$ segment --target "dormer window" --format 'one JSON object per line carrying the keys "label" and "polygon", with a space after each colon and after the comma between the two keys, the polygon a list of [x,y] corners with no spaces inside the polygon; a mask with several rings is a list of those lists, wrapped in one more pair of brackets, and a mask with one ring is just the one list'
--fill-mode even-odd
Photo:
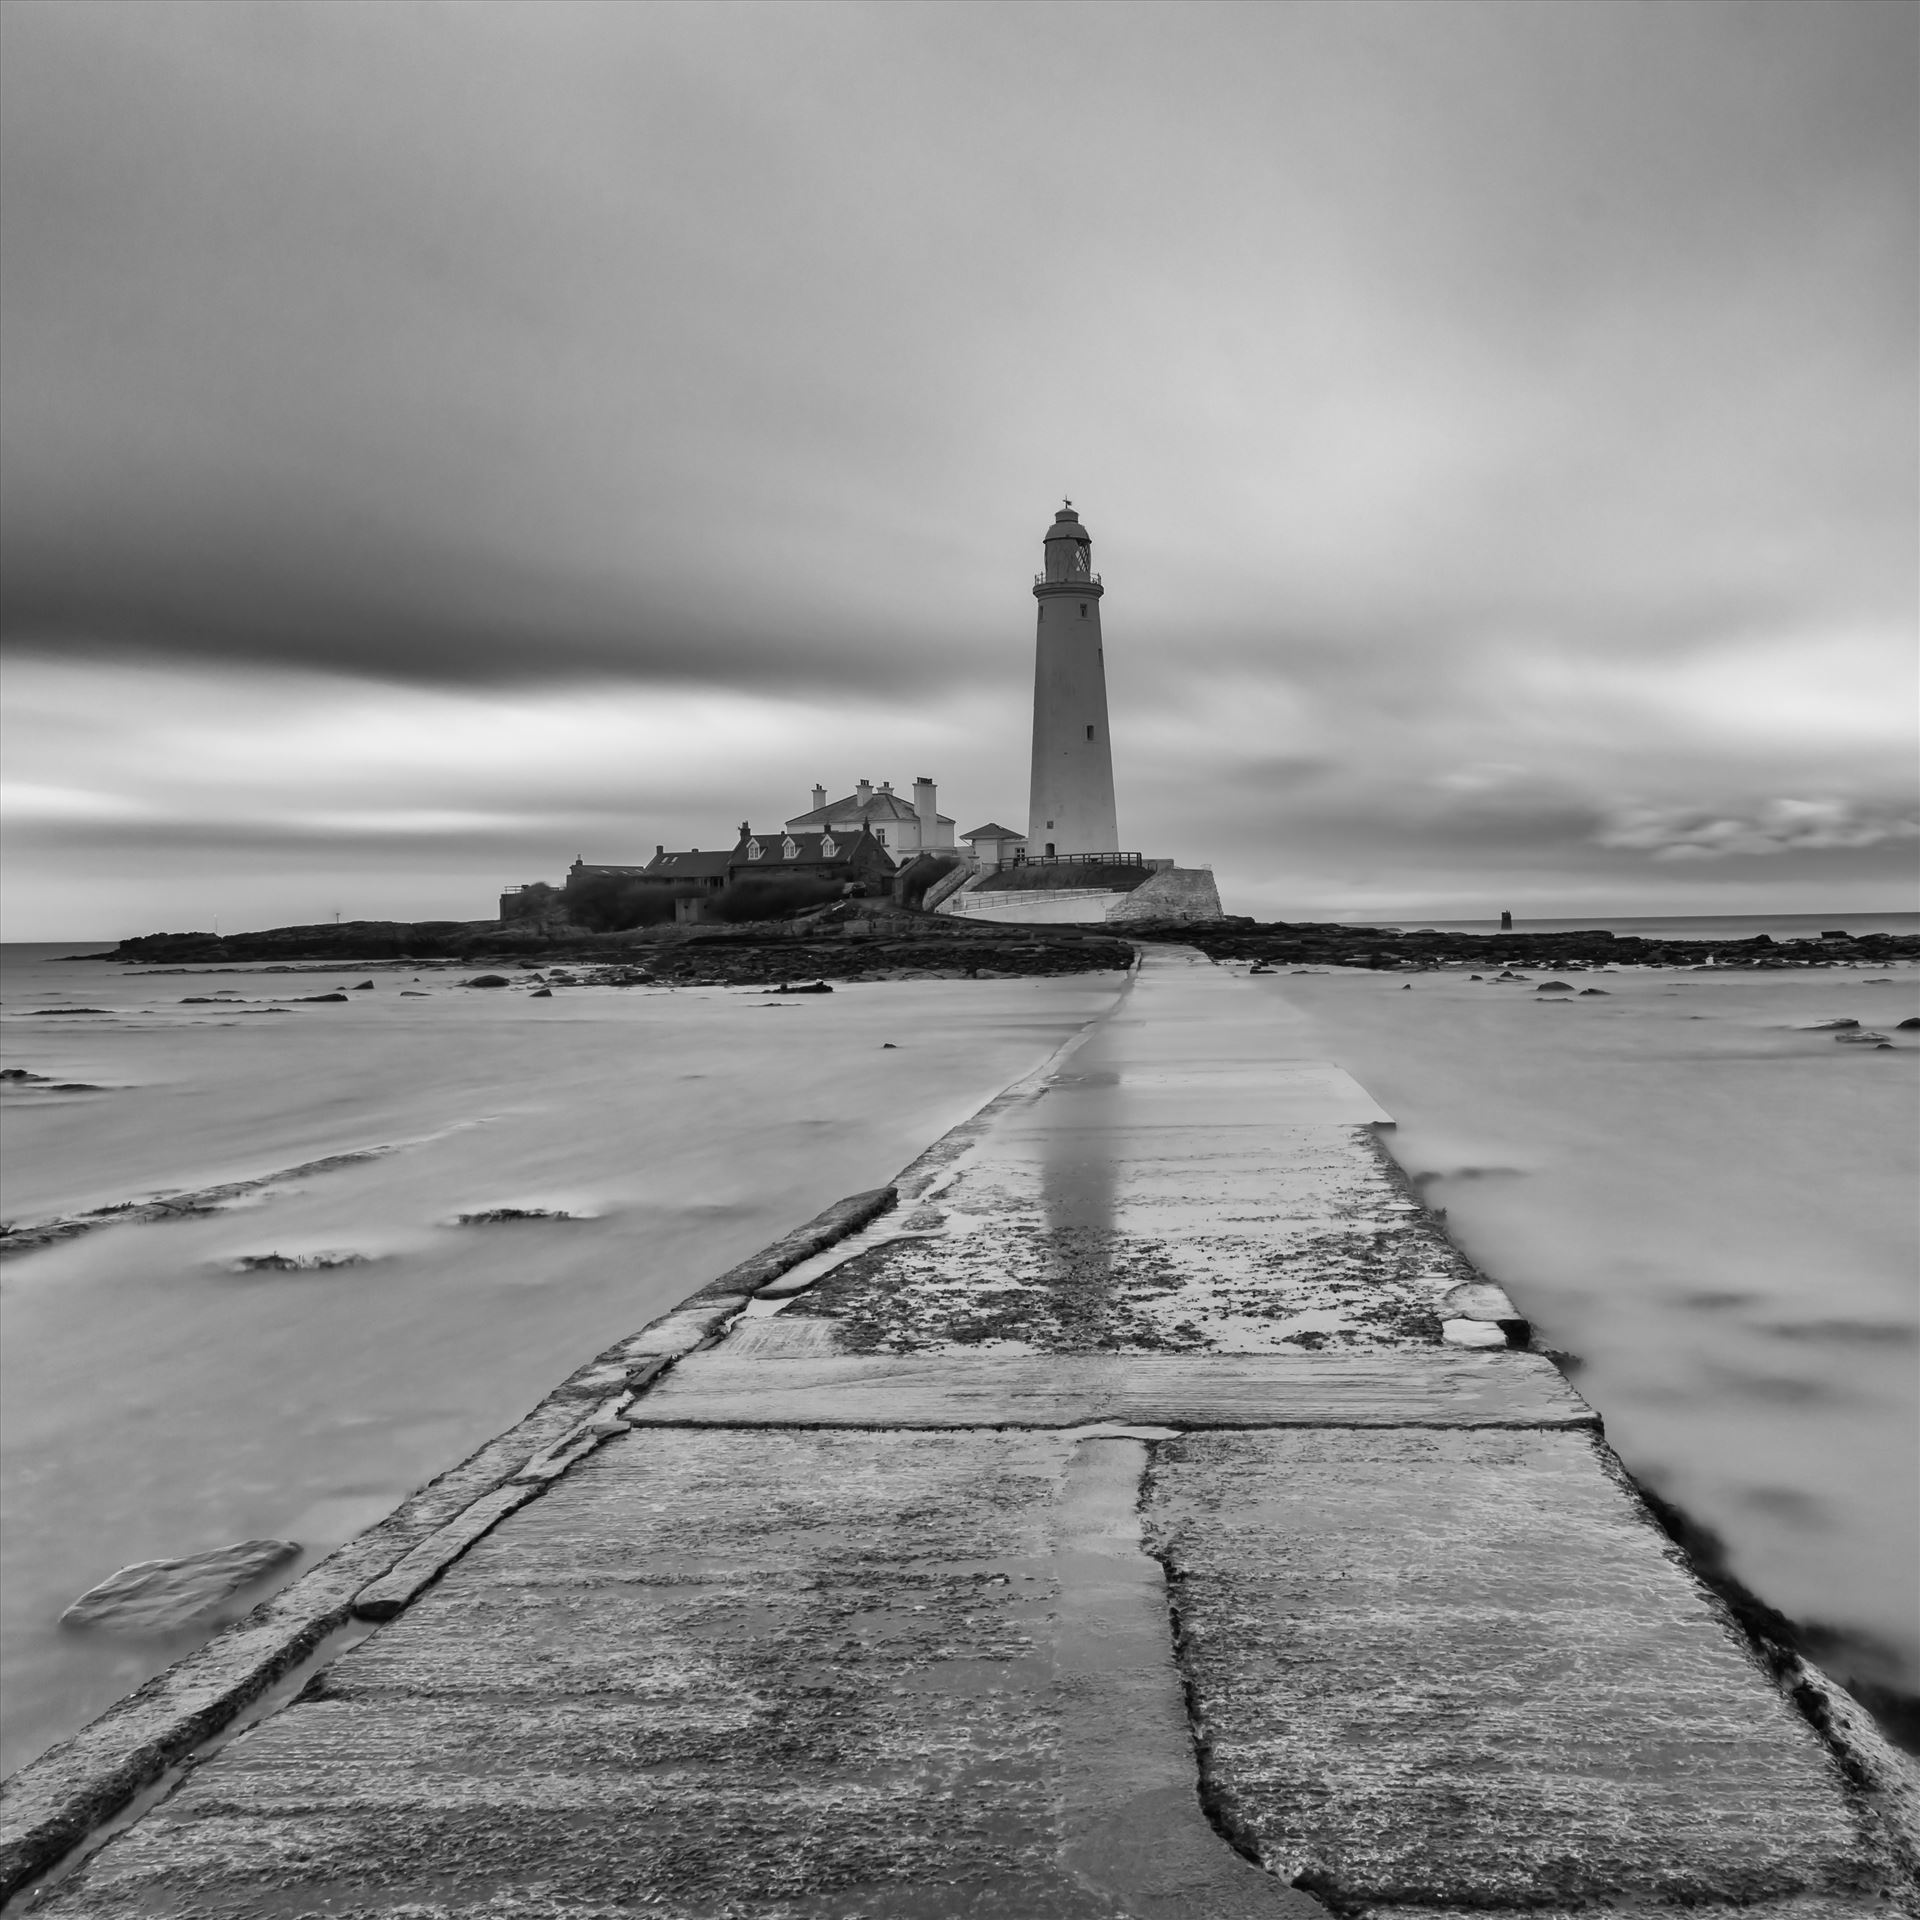
{"label": "dormer window", "polygon": [[831,836],[831,834],[823,835],[820,845],[820,851],[823,858],[830,859],[836,856],[838,849],[837,844]]}
{"label": "dormer window", "polygon": [[763,849],[761,843],[756,839],[750,839],[747,848],[748,859],[757,861],[763,857]]}
{"label": "dormer window", "polygon": [[798,857],[799,848],[794,840],[789,836],[782,841],[782,854],[785,859],[792,860]]}

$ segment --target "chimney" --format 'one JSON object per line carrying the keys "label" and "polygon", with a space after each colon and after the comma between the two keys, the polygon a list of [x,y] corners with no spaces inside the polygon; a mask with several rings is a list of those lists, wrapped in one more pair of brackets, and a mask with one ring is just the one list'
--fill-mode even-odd
{"label": "chimney", "polygon": [[924,776],[914,780],[914,808],[919,820],[920,844],[923,848],[933,847],[936,839],[937,811],[935,782]]}
{"label": "chimney", "polygon": [[743,840],[747,839],[751,837],[752,832],[749,822],[743,821],[740,828],[740,835]]}
{"label": "chimney", "polygon": [[863,807],[870,803],[873,796],[873,788],[870,780],[863,778],[857,783],[856,792],[856,803]]}
{"label": "chimney", "polygon": [[664,847],[663,843],[657,843],[655,859],[658,859],[664,856]]}
{"label": "chimney", "polygon": [[826,805],[826,789],[821,785],[816,783],[812,789],[812,810],[817,811],[823,810]]}

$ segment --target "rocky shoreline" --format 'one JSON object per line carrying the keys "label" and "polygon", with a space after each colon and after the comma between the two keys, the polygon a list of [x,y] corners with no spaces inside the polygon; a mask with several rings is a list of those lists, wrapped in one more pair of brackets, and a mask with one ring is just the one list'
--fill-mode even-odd
{"label": "rocky shoreline", "polygon": [[1855,934],[1837,929],[1812,938],[1777,942],[1764,933],[1741,940],[1684,939],[1618,935],[1599,929],[1544,933],[1510,932],[1483,934],[1330,924],[1260,923],[1239,919],[1177,928],[1128,927],[1132,939],[1175,940],[1198,948],[1214,960],[1243,960],[1270,966],[1349,967],[1377,970],[1424,969],[1463,965],[1572,971],[1609,966],[1812,968],[1920,960],[1920,935]]}
{"label": "rocky shoreline", "polygon": [[203,933],[157,934],[128,939],[111,951],[75,957],[193,970],[239,964],[448,966],[483,962],[512,963],[522,976],[536,971],[556,985],[745,985],[935,977],[1023,977],[1124,969],[1133,961],[1132,945],[1093,928],[980,925],[905,909],[849,912],[842,907],[798,920],[695,927],[657,927],[606,935],[563,923],[362,922],[276,929],[221,937]]}

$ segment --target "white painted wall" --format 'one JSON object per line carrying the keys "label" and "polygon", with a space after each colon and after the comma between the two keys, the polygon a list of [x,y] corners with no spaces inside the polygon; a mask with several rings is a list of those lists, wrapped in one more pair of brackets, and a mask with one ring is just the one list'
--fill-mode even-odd
{"label": "white painted wall", "polygon": [[1028,844],[1030,853],[1085,853],[1119,851],[1100,616],[1102,588],[1097,584],[1047,583],[1034,587],[1037,600],[1036,657]]}
{"label": "white painted wall", "polygon": [[1101,922],[1107,919],[1116,905],[1129,897],[1125,893],[1102,889],[1038,889],[1014,891],[977,891],[969,889],[956,893],[937,907],[939,913],[1003,923],[1053,924]]}

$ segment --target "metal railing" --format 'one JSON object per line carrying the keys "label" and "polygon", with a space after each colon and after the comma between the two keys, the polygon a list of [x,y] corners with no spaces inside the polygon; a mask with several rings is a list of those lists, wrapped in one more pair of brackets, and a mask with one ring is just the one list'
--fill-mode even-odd
{"label": "metal railing", "polygon": [[1062,855],[1019,851],[1013,856],[1012,865],[1058,866],[1081,865],[1120,866],[1141,866],[1145,864],[1143,855],[1138,852],[1105,852]]}
{"label": "metal railing", "polygon": [[1101,576],[1098,572],[1088,575],[1071,577],[1059,580],[1054,580],[1044,573],[1037,573],[1034,577],[1035,586],[1050,584],[1066,586],[1101,585]]}

